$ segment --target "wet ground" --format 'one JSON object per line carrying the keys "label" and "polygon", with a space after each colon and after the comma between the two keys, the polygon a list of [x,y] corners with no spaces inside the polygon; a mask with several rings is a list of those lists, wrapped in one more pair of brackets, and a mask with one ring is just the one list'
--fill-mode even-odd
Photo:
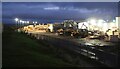
{"label": "wet ground", "polygon": [[76,38],[69,36],[63,36],[57,35],[54,33],[33,33],[38,35],[36,36],[39,37],[39,35],[46,35],[52,37],[58,38],[66,40],[68,40],[79,43],[85,45],[94,46],[98,45],[99,46],[114,46],[115,44],[116,43],[108,42],[107,42],[103,40],[95,39],[81,38]]}

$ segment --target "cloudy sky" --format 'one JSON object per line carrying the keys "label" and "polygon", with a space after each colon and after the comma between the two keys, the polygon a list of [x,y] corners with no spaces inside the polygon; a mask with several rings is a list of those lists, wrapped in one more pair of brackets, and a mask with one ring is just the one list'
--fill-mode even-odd
{"label": "cloudy sky", "polygon": [[64,20],[68,19],[77,20],[91,18],[91,17],[100,18],[105,20],[109,19],[108,20],[114,19],[117,15],[118,17],[118,3],[116,2],[3,2],[2,5],[2,13],[3,23],[12,23],[14,22],[14,18],[17,17],[24,20],[30,20],[42,22],[48,23],[49,22],[53,23],[56,22],[62,22]]}

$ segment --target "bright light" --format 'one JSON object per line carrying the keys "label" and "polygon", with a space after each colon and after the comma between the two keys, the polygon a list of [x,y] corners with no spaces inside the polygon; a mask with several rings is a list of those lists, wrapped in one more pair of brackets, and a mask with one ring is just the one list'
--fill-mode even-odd
{"label": "bright light", "polygon": [[102,27],[103,25],[103,23],[102,22],[98,22],[97,25],[98,27]]}
{"label": "bright light", "polygon": [[85,29],[89,27],[89,26],[88,22],[80,22],[82,23],[78,23],[78,28],[81,29]]}
{"label": "bright light", "polygon": [[104,22],[105,21],[101,19],[99,20],[98,21],[97,26],[100,27],[102,27]]}
{"label": "bright light", "polygon": [[13,19],[17,22],[19,19],[17,18]]}
{"label": "bright light", "polygon": [[113,20],[114,23],[117,21]]}
{"label": "bright light", "polygon": [[90,22],[92,25],[96,25],[96,20],[95,19],[91,19]]}
{"label": "bright light", "polygon": [[29,24],[29,21],[26,22]]}
{"label": "bright light", "polygon": [[23,20],[20,20],[20,24],[22,21]]}
{"label": "bright light", "polygon": [[50,31],[53,32],[53,24],[50,24],[49,27]]}
{"label": "bright light", "polygon": [[108,31],[108,23],[103,23],[103,30],[105,33],[107,29]]}
{"label": "bright light", "polygon": [[101,19],[97,21],[99,22],[97,23],[103,23],[105,21]]}
{"label": "bright light", "polygon": [[83,24],[84,23],[78,23],[78,28],[81,29],[81,28]]}
{"label": "bright light", "polygon": [[87,23],[90,23],[90,21],[87,21]]}
{"label": "bright light", "polygon": [[22,21],[22,23],[25,23],[25,21]]}
{"label": "bright light", "polygon": [[35,22],[36,24],[38,23],[36,22]]}

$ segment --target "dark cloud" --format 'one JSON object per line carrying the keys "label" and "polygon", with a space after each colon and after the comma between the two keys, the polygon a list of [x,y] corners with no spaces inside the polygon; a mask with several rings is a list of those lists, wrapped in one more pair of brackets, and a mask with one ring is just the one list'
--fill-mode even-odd
{"label": "dark cloud", "polygon": [[6,17],[8,19],[12,19],[16,17],[18,17],[24,19],[37,19],[42,21],[46,20],[47,23],[48,20],[53,22],[58,20],[59,21],[66,19],[75,19],[73,20],[83,19],[91,17],[96,17],[106,19],[111,19],[118,15],[118,3],[116,2],[102,2],[104,3],[100,2],[99,3],[95,2],[90,2],[92,3],[88,2],[19,2],[21,3],[17,2],[3,2],[2,6],[3,10],[2,8],[3,14],[3,21]]}

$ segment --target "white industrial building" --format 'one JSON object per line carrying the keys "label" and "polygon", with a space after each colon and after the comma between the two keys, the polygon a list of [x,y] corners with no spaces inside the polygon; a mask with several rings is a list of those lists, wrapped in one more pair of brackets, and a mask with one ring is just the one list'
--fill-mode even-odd
{"label": "white industrial building", "polygon": [[78,28],[81,29],[86,29],[86,28],[91,31],[96,30],[102,31],[105,32],[109,29],[113,30],[120,29],[120,17],[116,17],[116,20],[114,20],[111,22],[106,22],[103,20],[98,19],[100,20],[90,20],[92,21],[78,23]]}
{"label": "white industrial building", "polygon": [[95,31],[95,30],[103,32],[105,35],[105,33],[109,36],[108,40],[113,41],[118,41],[118,38],[120,38],[120,17],[116,17],[116,20],[114,20],[111,22],[106,22],[103,20],[97,19],[99,20],[92,19],[88,21],[84,22],[78,23],[78,28],[81,29],[88,29],[90,31]]}

